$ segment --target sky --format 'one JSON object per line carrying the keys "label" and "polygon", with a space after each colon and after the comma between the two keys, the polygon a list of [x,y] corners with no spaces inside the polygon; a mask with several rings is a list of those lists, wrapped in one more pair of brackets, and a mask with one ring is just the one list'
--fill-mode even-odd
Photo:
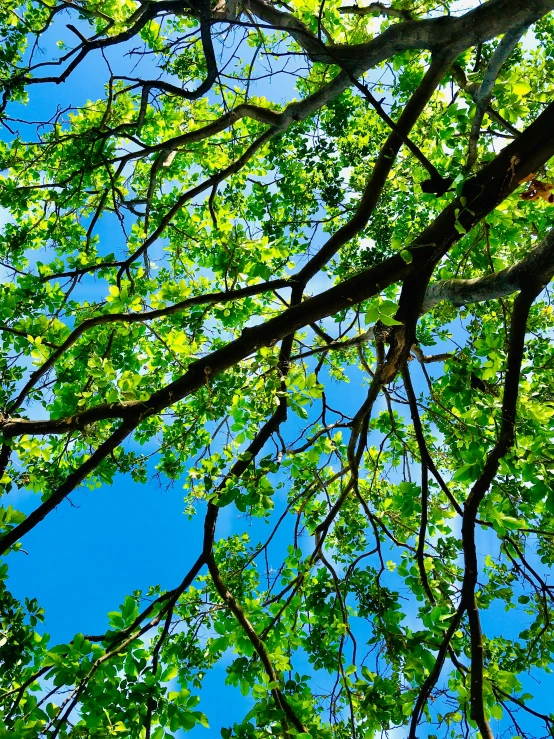
{"label": "sky", "polygon": [[[127,593],[158,583],[164,588],[171,588],[181,580],[200,550],[202,541],[203,504],[199,504],[197,516],[191,521],[183,513],[183,490],[180,481],[169,487],[151,479],[146,485],[139,484],[124,476],[118,476],[113,485],[95,489],[81,488],[74,493],[24,539],[22,552],[9,555],[10,574],[9,587],[17,598],[35,597],[46,611],[45,631],[51,635],[51,644],[68,641],[77,633],[102,633],[107,627],[106,612],[116,609]],[[30,118],[48,116],[56,105],[77,104],[102,96],[106,69],[104,62],[91,54],[80,70],[53,94],[51,86],[36,85],[32,90],[31,103],[23,113]],[[199,709],[207,714],[212,728],[208,731],[199,727],[188,733],[193,738],[219,736],[219,728],[240,720],[250,707],[251,699],[242,697],[237,689],[224,685],[225,667],[232,657],[228,656],[207,675]],[[270,528],[265,523],[247,518],[230,506],[222,511],[218,525],[218,537],[247,530],[254,541],[265,539]],[[354,376],[351,385],[330,382],[328,395],[329,405],[354,410],[359,403],[359,379]],[[498,612],[489,612],[483,615],[485,627],[504,632],[510,628],[520,628],[517,612],[508,619]],[[23,492],[10,495],[12,504],[27,513],[36,507],[35,496]],[[478,547],[482,556],[497,547],[495,535],[479,530]],[[543,707],[554,684],[533,685],[538,707]],[[280,89],[274,85],[263,93],[279,102],[291,95],[291,88],[287,85]],[[289,543],[284,532],[277,537],[275,551]],[[416,376],[416,391],[423,390],[423,378],[420,371]],[[454,338],[463,339],[463,327],[453,326]],[[106,239],[110,233],[109,224],[103,223],[100,233]],[[71,34],[61,25],[56,31],[58,37]],[[313,544],[307,539],[303,543],[307,554]],[[84,282],[87,290],[94,289],[94,280]],[[408,614],[408,618],[416,624],[415,614]],[[433,351],[443,351],[446,347],[438,346]],[[314,284],[314,290],[325,286]],[[433,366],[432,373],[441,368]]]}

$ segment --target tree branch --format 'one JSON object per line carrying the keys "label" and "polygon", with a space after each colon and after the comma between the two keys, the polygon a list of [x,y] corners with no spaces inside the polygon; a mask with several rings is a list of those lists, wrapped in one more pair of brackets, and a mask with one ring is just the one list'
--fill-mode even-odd
{"label": "tree branch", "polygon": [[517,45],[527,27],[514,27],[507,31],[490,59],[482,84],[472,95],[476,103],[476,111],[472,123],[469,140],[468,156],[465,168],[466,173],[471,170],[477,159],[477,149],[481,126],[484,116],[489,106],[493,87],[502,67]]}
{"label": "tree branch", "polygon": [[520,262],[496,273],[478,278],[468,279],[450,279],[438,281],[430,285],[427,290],[422,308],[422,314],[429,311],[442,301],[447,301],[458,307],[464,305],[507,297],[525,286],[528,280],[534,277],[543,279],[545,286],[554,276],[554,228],[545,237],[537,246],[530,250]]}
{"label": "tree branch", "polygon": [[339,12],[346,14],[351,14],[360,16],[373,15],[387,15],[385,16],[400,18],[404,20],[414,20],[413,16],[411,12],[407,10],[393,8],[385,5],[379,2],[373,2],[366,6],[352,5],[344,5],[339,8]]}

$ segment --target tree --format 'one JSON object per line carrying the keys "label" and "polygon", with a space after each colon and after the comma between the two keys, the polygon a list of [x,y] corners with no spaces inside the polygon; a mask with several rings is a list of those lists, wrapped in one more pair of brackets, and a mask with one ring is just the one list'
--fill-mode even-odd
{"label": "tree", "polygon": [[[368,737],[401,726],[403,736],[554,736],[554,714],[527,692],[528,678],[549,672],[552,656],[554,504],[552,308],[547,286],[554,273],[553,187],[548,162],[554,154],[554,0],[397,0],[349,6],[335,0],[294,2],[179,0],[4,0],[1,10],[2,164],[0,203],[7,215],[2,234],[0,481],[3,487],[1,553],[17,556],[29,533],[81,486],[110,485],[117,475],[185,484],[185,510],[204,530],[203,548],[193,553],[181,582],[129,594],[102,635],[77,634],[69,644],[51,645],[41,629],[41,604],[11,596],[2,564],[1,737],[171,737],[211,719],[197,709],[205,674],[231,652],[226,679],[254,701],[243,722],[222,729],[222,737]],[[264,537],[218,534],[218,514],[225,507],[250,519],[270,522]],[[18,488],[37,494],[28,516],[14,508],[11,496]],[[486,626],[514,609],[517,634],[498,633]],[[475,543],[484,531],[493,543],[485,553]],[[89,84],[100,94],[86,102]]]}

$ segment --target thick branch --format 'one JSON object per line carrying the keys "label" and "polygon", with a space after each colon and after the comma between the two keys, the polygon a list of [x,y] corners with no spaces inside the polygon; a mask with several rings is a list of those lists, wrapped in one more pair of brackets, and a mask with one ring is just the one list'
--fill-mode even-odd
{"label": "thick branch", "polygon": [[449,16],[420,20],[410,20],[390,26],[387,30],[367,43],[356,45],[332,46],[327,54],[317,38],[300,21],[290,14],[282,12],[260,0],[248,0],[248,7],[257,16],[268,23],[286,29],[308,54],[312,60],[333,64],[338,62],[357,74],[377,65],[394,55],[410,49],[428,50],[434,52],[446,50],[458,52],[503,34],[513,28],[531,25],[554,8],[554,0],[491,0],[460,17]]}
{"label": "thick branch", "polygon": [[506,297],[522,289],[528,280],[534,276],[543,279],[545,286],[554,276],[554,228],[547,235],[536,247],[529,251],[520,262],[497,273],[478,278],[468,279],[454,279],[442,280],[430,285],[426,293],[422,311],[424,313],[429,311],[442,301],[450,301],[454,306],[459,306]]}
{"label": "thick branch", "polygon": [[400,18],[404,20],[412,20],[413,16],[409,11],[401,9],[396,9],[385,5],[379,2],[373,2],[366,6],[352,5],[344,5],[339,8],[339,11],[344,14],[351,14],[360,16],[373,15],[387,15],[385,16]]}
{"label": "thick branch", "polygon": [[475,523],[479,508],[498,470],[501,458],[508,452],[514,441],[517,399],[519,391],[519,381],[525,346],[525,339],[527,320],[532,303],[546,284],[544,276],[540,274],[527,278],[522,291],[515,301],[510,330],[510,338],[501,415],[501,424],[497,442],[488,455],[482,473],[473,486],[465,502],[462,526],[462,539],[465,567],[462,588],[462,601],[467,610],[470,628],[471,648],[471,684],[470,699],[471,717],[477,724],[484,739],[492,739],[492,734],[485,715],[483,692],[483,641],[478,607],[475,595],[475,588],[477,583],[478,569],[475,535]]}

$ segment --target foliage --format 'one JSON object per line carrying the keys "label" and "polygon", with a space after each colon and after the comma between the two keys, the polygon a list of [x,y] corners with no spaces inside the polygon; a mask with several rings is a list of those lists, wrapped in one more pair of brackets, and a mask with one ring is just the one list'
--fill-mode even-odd
{"label": "foliage", "polygon": [[[154,475],[185,487],[185,512],[205,531],[202,551],[190,553],[190,569],[170,591],[157,584],[127,596],[100,636],[76,634],[69,644],[52,644],[40,624],[46,616],[35,599],[20,603],[10,594],[7,564],[1,567],[0,737],[118,737],[166,739],[219,719],[198,709],[206,674],[227,659],[226,682],[252,701],[242,722],[222,728],[221,737],[369,738],[399,726],[406,736],[554,736],[554,715],[528,692],[529,679],[552,671],[554,590],[548,579],[554,559],[554,411],[552,309],[547,285],[554,273],[550,159],[554,154],[554,24],[551,0],[417,0],[344,7],[336,0],[281,3],[183,0],[4,0],[0,9],[2,116],[0,203],[6,218],[1,234],[0,483],[5,502],[0,515],[2,553],[18,556],[27,534],[79,487],[110,485],[123,473],[139,484]],[[240,534],[220,536],[216,522],[223,507],[271,525]],[[517,634],[481,628],[515,610]],[[31,490],[37,502],[28,516],[14,508],[13,495]],[[481,532],[488,532],[489,552],[476,547]]]}

